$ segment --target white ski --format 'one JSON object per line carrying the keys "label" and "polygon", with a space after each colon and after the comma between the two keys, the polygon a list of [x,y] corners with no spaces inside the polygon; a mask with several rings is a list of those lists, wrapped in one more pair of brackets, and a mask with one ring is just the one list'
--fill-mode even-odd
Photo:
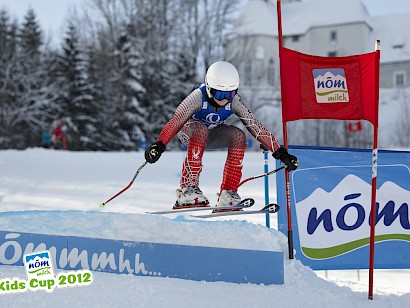
{"label": "white ski", "polygon": [[259,210],[255,210],[237,211],[230,211],[220,212],[202,215],[190,215],[191,217],[202,218],[210,218],[215,217],[230,216],[241,215],[258,214],[275,213],[279,211],[280,207],[278,204],[272,203],[271,203]]}
{"label": "white ski", "polygon": [[148,214],[168,214],[172,213],[189,212],[197,211],[212,210],[220,210],[239,209],[248,208],[252,206],[254,203],[254,199],[250,198],[247,198],[240,201],[237,205],[233,206],[219,207],[213,206],[203,207],[181,208],[162,211],[146,212]]}

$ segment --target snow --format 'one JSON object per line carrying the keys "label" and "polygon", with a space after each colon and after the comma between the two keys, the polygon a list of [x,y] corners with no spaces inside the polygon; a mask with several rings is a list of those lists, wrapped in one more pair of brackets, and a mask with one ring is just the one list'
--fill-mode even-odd
{"label": "snow", "polygon": [[[73,235],[102,238],[251,249],[284,251],[286,256],[287,238],[273,228],[277,226],[276,215],[270,215],[272,229],[266,229],[264,215],[246,216],[201,220],[179,213],[160,216],[144,214],[148,211],[169,209],[174,201],[184,154],[180,152],[165,152],[157,164],[145,166],[129,189],[106,205],[105,209],[100,210],[98,205],[128,185],[137,169],[143,162],[143,152],[70,152],[39,149],[31,149],[23,151],[10,150],[0,151],[0,222],[2,230],[64,235]],[[0,306],[20,307],[30,302],[39,307],[78,306],[107,307],[341,307],[406,307],[410,301],[410,271],[375,271],[374,301],[367,300],[367,271],[315,272],[302,264],[297,260],[285,260],[285,284],[273,286],[216,282],[199,282],[166,278],[111,274],[95,272],[93,282],[90,286],[56,289],[52,292],[37,291],[0,295]],[[201,188],[213,204],[221,177],[226,152],[205,152]],[[263,173],[263,154],[259,152],[247,152],[244,161],[243,178]],[[238,193],[243,197],[254,197],[257,204],[262,205],[264,201],[263,180],[259,179],[246,183]],[[24,267],[0,266],[0,278],[25,278]],[[270,176],[271,202],[276,201],[275,178]],[[269,170],[275,168],[271,157]]]}

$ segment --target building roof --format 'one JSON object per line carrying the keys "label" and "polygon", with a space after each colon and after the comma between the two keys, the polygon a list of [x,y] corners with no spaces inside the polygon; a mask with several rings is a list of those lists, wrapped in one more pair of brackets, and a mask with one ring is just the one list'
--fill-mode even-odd
{"label": "building roof", "polygon": [[[305,2],[297,2],[282,4],[282,30],[284,36],[301,35],[305,34],[310,28],[355,23],[365,23],[372,29],[371,34],[366,45],[366,49],[370,52],[374,50],[376,40],[381,40],[381,62],[386,63],[400,61],[410,61],[410,30],[410,13],[405,13],[396,15],[370,16],[366,8],[360,0],[345,0],[341,1],[319,0],[312,0]],[[248,0],[234,26],[233,35],[262,35],[278,37],[276,5],[268,1],[258,0]]]}
{"label": "building roof", "polygon": [[[327,26],[350,23],[365,23],[371,26],[370,17],[365,6],[362,4],[361,0],[345,0],[341,1],[315,0],[316,1],[286,3],[281,5],[282,13],[282,30],[284,36],[295,35],[301,35],[307,32],[310,28],[315,27]],[[241,14],[236,23],[234,33],[240,35],[262,35],[277,36],[277,16],[276,5],[262,0],[248,0]]]}
{"label": "building roof", "polygon": [[410,14],[407,13],[400,14],[379,16],[372,18],[373,30],[369,42],[368,50],[374,50],[374,44],[376,40],[381,40],[381,62],[385,63],[403,61],[410,61],[410,30]]}

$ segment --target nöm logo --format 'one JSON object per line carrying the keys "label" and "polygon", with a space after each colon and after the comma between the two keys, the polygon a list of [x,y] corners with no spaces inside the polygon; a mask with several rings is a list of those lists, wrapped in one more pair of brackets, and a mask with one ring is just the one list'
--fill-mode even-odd
{"label": "n\u00f6m logo", "polygon": [[314,83],[317,103],[329,103],[348,102],[349,99],[346,76],[343,68],[331,68],[327,69],[313,69],[312,74],[313,72]]}

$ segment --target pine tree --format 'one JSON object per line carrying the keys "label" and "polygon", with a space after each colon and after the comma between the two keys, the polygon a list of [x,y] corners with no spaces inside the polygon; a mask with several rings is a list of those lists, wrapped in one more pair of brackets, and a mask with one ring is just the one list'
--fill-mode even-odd
{"label": "pine tree", "polygon": [[115,65],[113,59],[111,50],[108,49],[107,39],[103,31],[98,37],[98,39],[89,43],[87,50],[89,61],[89,80],[94,86],[93,95],[96,106],[95,117],[97,121],[98,132],[93,135],[94,140],[99,144],[101,150],[121,150],[126,148],[123,144],[124,136],[119,127],[117,116],[118,96],[119,92],[113,81],[112,72],[115,71]]}
{"label": "pine tree", "polygon": [[16,97],[20,90],[18,86],[21,75],[19,72],[19,62],[17,56],[17,30],[18,26],[16,21],[11,23],[8,12],[4,10],[0,10],[0,92],[0,148],[25,148],[24,135],[21,130],[23,126],[21,123],[24,118],[21,113],[21,108],[16,103]]}
{"label": "pine tree", "polygon": [[19,36],[20,38],[20,44],[21,52],[26,55],[35,58],[34,60],[37,60],[40,54],[40,47],[42,44],[42,33],[39,25],[36,19],[35,13],[33,9],[29,9],[27,13],[24,18],[24,23],[22,24],[22,28]]}
{"label": "pine tree", "polygon": [[16,22],[10,22],[6,11],[0,11],[0,38],[2,42],[0,46],[0,102],[0,148],[17,148],[21,149],[36,146],[40,146],[42,129],[47,130],[55,109],[53,105],[53,91],[50,89],[52,82],[45,68],[43,54],[41,50],[42,42],[42,33],[33,10],[29,10],[21,27]]}
{"label": "pine tree", "polygon": [[36,146],[40,145],[42,131],[49,131],[51,122],[56,111],[55,100],[56,97],[54,89],[53,81],[47,71],[46,66],[46,59],[41,49],[42,43],[42,33],[34,11],[29,8],[18,34],[18,50],[17,54],[18,62],[18,78],[17,83],[19,90],[16,94],[15,99],[15,105],[19,107],[21,132],[24,136],[25,147]]}
{"label": "pine tree", "polygon": [[68,147],[72,150],[95,150],[102,149],[103,145],[98,142],[93,136],[98,133],[98,120],[96,117],[97,107],[97,103],[94,99],[94,86],[91,82],[89,74],[90,64],[87,58],[87,54],[80,45],[76,28],[74,25],[70,25],[66,33],[65,39],[62,46],[63,52],[59,59],[56,73],[60,90],[58,99],[61,110],[60,116],[66,129],[66,134],[68,141]]}
{"label": "pine tree", "polygon": [[145,141],[146,137],[146,117],[145,110],[141,107],[140,100],[146,92],[146,90],[141,83],[142,78],[141,73],[141,69],[145,63],[142,54],[143,46],[143,42],[138,38],[132,25],[127,25],[120,35],[117,45],[116,60],[117,65],[115,74],[116,86],[121,94],[119,95],[116,108],[117,114],[116,120],[123,135],[124,140],[122,140],[125,149],[137,149],[140,141]]}

